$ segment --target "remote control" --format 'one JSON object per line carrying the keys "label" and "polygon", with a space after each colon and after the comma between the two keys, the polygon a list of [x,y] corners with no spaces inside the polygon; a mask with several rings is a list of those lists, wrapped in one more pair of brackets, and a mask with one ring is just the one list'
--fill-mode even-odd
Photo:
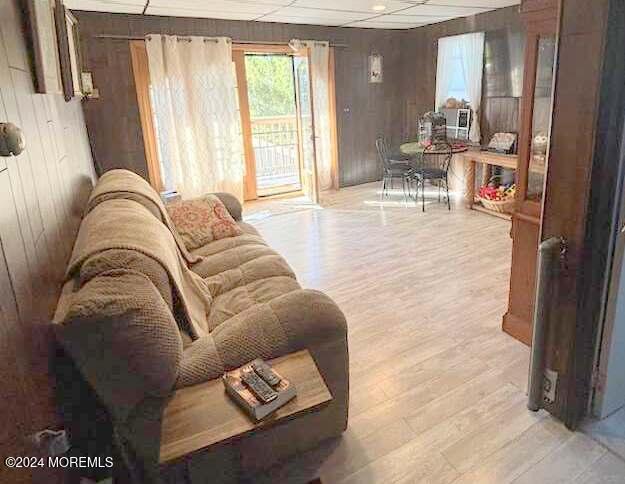
{"label": "remote control", "polygon": [[272,369],[268,364],[261,359],[255,359],[251,364],[252,367],[257,374],[268,384],[273,387],[280,383],[281,377],[276,373]]}
{"label": "remote control", "polygon": [[263,403],[267,403],[277,398],[278,393],[269,386],[253,369],[250,369],[241,373],[241,378],[243,382],[254,395]]}

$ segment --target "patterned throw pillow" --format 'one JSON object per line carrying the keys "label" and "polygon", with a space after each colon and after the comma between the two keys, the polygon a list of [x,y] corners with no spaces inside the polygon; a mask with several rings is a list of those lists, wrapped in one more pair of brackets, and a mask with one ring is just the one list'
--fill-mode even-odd
{"label": "patterned throw pillow", "polygon": [[167,206],[167,210],[187,249],[194,250],[210,242],[224,238],[241,235],[242,231],[236,223],[220,199],[214,195],[207,195],[200,198],[173,203]]}

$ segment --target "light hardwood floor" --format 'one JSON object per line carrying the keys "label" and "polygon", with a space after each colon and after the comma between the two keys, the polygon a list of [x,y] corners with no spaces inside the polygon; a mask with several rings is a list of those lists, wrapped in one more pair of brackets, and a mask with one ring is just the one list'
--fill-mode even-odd
{"label": "light hardwood floor", "polygon": [[349,426],[343,437],[276,467],[256,479],[261,482],[305,482],[317,476],[327,483],[450,483],[574,483],[625,482],[625,462],[587,435],[570,432],[544,412],[527,412],[525,391],[529,349],[501,331],[501,318],[506,309],[511,246],[508,222],[456,206],[450,213],[443,204],[429,203],[424,214],[398,192],[381,202],[378,183],[344,189],[325,196],[319,208],[300,200],[258,201],[245,206],[246,217],[291,264],[303,286],[323,290],[333,297],[346,314],[349,330],[351,390]]}

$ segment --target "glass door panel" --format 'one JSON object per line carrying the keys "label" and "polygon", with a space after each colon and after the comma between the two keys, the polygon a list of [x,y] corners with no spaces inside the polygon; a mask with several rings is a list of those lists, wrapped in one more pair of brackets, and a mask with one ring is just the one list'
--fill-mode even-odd
{"label": "glass door panel", "polygon": [[541,36],[538,40],[536,74],[532,105],[532,127],[531,132],[527,189],[527,199],[539,202],[542,200],[545,175],[549,151],[552,112],[553,84],[556,50],[556,36]]}
{"label": "glass door panel", "polygon": [[286,193],[301,190],[300,167],[300,158],[298,145],[297,112],[292,60],[291,56],[284,54],[254,54],[245,54],[245,68],[249,102],[251,135],[255,161],[255,170],[258,196],[262,196]]}

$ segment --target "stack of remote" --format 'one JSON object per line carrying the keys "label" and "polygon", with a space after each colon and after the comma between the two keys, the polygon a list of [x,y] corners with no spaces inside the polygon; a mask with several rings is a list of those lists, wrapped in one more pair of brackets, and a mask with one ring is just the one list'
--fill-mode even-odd
{"label": "stack of remote", "polygon": [[261,419],[283,405],[295,396],[295,387],[287,380],[283,378],[261,359],[257,359],[238,369],[224,375],[223,380],[227,392],[249,413],[257,420]]}

